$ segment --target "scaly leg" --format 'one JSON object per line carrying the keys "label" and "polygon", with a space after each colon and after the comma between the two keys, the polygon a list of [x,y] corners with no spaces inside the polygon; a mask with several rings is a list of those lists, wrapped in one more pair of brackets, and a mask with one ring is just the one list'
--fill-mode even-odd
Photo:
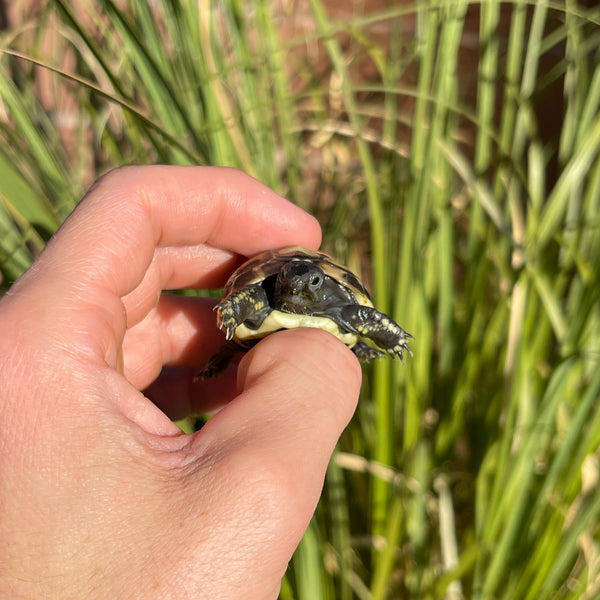
{"label": "scaly leg", "polygon": [[361,363],[367,363],[375,359],[380,357],[385,356],[385,352],[384,352],[369,345],[365,342],[360,340],[351,348]]}
{"label": "scaly leg", "polygon": [[195,381],[216,377],[224,371],[231,361],[235,353],[246,350],[239,345],[235,341],[231,340],[225,344],[213,355],[202,369],[198,372],[194,378]]}
{"label": "scaly leg", "polygon": [[[342,307],[341,312],[342,321],[354,331],[362,336],[370,339],[377,345],[393,357],[397,355],[402,359],[404,350],[412,354],[412,352],[406,341],[413,336],[400,327],[391,317],[378,311],[374,308],[355,304]],[[360,345],[357,351],[362,352]],[[368,359],[376,357],[375,354]]]}
{"label": "scaly leg", "polygon": [[216,308],[218,312],[217,323],[220,329],[224,330],[226,337],[228,341],[233,339],[236,329],[240,324],[244,323],[252,329],[258,329],[266,317],[272,310],[269,306],[267,295],[264,289],[259,285],[251,285],[231,295],[225,300],[218,304]]}

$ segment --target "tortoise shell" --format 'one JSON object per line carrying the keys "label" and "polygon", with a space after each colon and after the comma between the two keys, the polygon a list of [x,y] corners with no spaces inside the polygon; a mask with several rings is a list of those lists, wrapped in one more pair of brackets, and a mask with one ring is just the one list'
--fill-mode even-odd
{"label": "tortoise shell", "polygon": [[231,275],[223,289],[222,299],[225,299],[233,293],[237,292],[250,285],[259,284],[269,277],[278,273],[286,263],[294,261],[309,261],[323,270],[324,274],[334,279],[349,290],[354,296],[359,304],[366,306],[374,306],[368,292],[356,275],[342,265],[337,263],[327,254],[317,251],[309,250],[300,246],[291,246],[280,249],[264,251],[245,262]]}

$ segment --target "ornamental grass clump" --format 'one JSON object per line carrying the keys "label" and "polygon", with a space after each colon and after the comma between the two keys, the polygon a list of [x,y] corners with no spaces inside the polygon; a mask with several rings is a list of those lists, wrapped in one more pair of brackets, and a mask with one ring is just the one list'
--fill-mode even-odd
{"label": "ornamental grass clump", "polygon": [[373,294],[375,305],[412,333],[413,358],[405,362],[381,360],[365,369],[361,403],[333,458],[320,505],[283,581],[281,599],[593,599],[600,596],[599,544],[600,376],[600,10],[593,1],[469,2],[461,0],[392,3],[387,8],[354,8],[324,0],[295,5],[282,2],[151,2],[92,0],[84,4],[54,0],[2,31],[0,78],[0,264],[3,290],[29,265],[93,180],[111,167],[135,163],[207,164],[240,167],[317,216],[324,228],[324,249],[359,275]]}

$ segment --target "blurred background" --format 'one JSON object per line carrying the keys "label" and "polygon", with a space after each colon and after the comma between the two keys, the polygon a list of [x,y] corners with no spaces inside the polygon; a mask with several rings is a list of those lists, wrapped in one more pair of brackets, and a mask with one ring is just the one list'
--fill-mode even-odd
{"label": "blurred background", "polygon": [[0,3],[0,287],[6,292],[98,176],[119,165],[152,163],[226,165],[241,168],[318,217],[324,230],[324,249],[361,275],[377,304],[414,335],[414,357],[401,362],[384,360],[366,367],[361,402],[331,462],[321,503],[283,581],[281,599],[595,599],[600,597],[600,409],[600,10],[594,1],[514,1],[256,0],[152,0],[11,0]]}

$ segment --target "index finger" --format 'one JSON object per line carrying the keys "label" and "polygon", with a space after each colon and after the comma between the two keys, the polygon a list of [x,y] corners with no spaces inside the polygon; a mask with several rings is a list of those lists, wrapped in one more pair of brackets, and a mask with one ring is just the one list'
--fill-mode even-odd
{"label": "index finger", "polygon": [[[126,315],[122,299],[139,285],[152,261],[157,248],[174,247],[195,249],[205,244],[211,248],[211,267],[215,268],[215,261],[227,261],[233,254],[252,255],[262,250],[296,244],[317,248],[320,241],[320,227],[315,219],[262,184],[244,173],[230,168],[198,167],[149,166],[123,168],[111,172],[99,180],[56,233],[36,263],[13,287],[5,299],[5,305],[18,305],[19,314],[36,315],[34,331],[36,338],[45,333],[51,337],[58,331],[65,347],[84,348],[89,343],[94,354],[103,356],[113,365],[117,359],[118,348],[126,326]],[[177,252],[167,268],[181,272],[189,271],[190,263],[183,258],[184,252]],[[218,249],[222,250],[222,257],[214,257]],[[35,293],[29,287],[35,285]]]}
{"label": "index finger", "polygon": [[266,249],[298,244],[316,249],[320,241],[320,229],[315,219],[256,180],[236,169],[217,167],[192,167],[151,166],[122,168],[111,172],[99,180],[60,229],[46,251],[44,273],[53,278],[53,268],[60,269],[62,281],[91,282],[94,286],[103,285],[119,296],[125,295],[139,283],[152,259],[155,248],[169,246],[195,246],[206,243],[213,247],[247,256]]}

